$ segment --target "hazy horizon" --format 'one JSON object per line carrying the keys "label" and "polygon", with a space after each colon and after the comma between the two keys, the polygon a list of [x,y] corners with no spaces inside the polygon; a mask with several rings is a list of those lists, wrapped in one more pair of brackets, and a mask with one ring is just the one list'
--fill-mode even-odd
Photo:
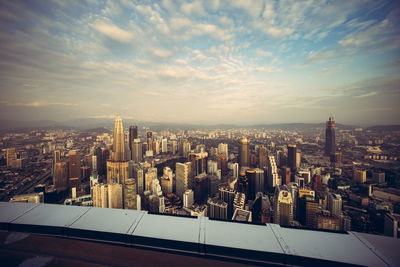
{"label": "hazy horizon", "polygon": [[146,122],[198,124],[227,124],[244,125],[290,123],[323,123],[332,115],[337,123],[351,125],[377,125],[400,124],[400,6],[398,1],[338,1],[333,4],[317,1],[295,2],[277,1],[138,1],[88,1],[72,3],[44,1],[5,1],[0,4],[0,72],[1,82],[0,119],[21,120],[53,120],[59,122],[82,118],[113,118],[119,113],[123,118]]}

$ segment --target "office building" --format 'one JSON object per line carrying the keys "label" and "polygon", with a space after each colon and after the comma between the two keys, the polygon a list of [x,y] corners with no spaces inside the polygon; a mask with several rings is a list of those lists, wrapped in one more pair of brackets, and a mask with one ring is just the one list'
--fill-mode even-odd
{"label": "office building", "polygon": [[329,117],[329,119],[326,123],[326,127],[325,144],[325,154],[326,156],[330,156],[332,153],[336,152],[335,130],[335,123],[333,119],[333,117]]}
{"label": "office building", "polygon": [[232,166],[233,177],[238,178],[239,176],[239,164],[237,163],[233,163]]}
{"label": "office building", "polygon": [[136,180],[131,178],[132,179],[129,179],[125,180],[125,185],[124,183],[123,187],[124,195],[123,193],[124,202],[124,209],[129,209],[136,210],[137,208],[136,196],[137,194]]}
{"label": "office building", "polygon": [[117,116],[114,123],[113,142],[113,149],[111,159],[107,160],[107,165],[106,169],[107,177],[107,181],[109,184],[114,183],[120,183],[124,184],[125,180],[129,178],[129,162],[125,158],[125,139],[122,120],[120,116]]}
{"label": "office building", "polygon": [[209,177],[204,173],[199,175],[194,178],[194,190],[195,202],[200,205],[206,202],[209,194],[208,189],[209,191]]}
{"label": "office building", "polygon": [[143,151],[142,144],[140,140],[141,139],[135,139],[134,138],[132,147],[133,146],[131,150],[132,150],[132,160],[136,163],[142,162],[143,160]]}
{"label": "office building", "polygon": [[123,207],[123,191],[122,184],[116,183],[110,183],[112,184],[108,184],[108,206],[109,208],[113,208],[122,209]]}
{"label": "office building", "polygon": [[248,199],[254,200],[257,192],[264,192],[264,170],[262,170],[258,168],[255,169],[248,169],[246,172],[246,176],[248,180],[248,189],[249,187],[248,195]]}
{"label": "office building", "polygon": [[80,156],[76,150],[71,150],[69,154],[69,158],[68,163],[69,161],[69,185],[71,188],[75,187],[75,188],[79,187],[80,183],[81,175],[81,167]]}
{"label": "office building", "polygon": [[249,140],[245,137],[244,137],[239,140],[239,158],[238,156],[239,164],[239,168],[245,167],[249,167],[250,153],[250,144]]}
{"label": "office building", "polygon": [[55,163],[55,172],[53,178],[53,184],[56,190],[59,191],[64,191],[68,189],[68,181],[67,166],[66,162],[59,162]]}
{"label": "office building", "polygon": [[227,203],[228,207],[228,218],[232,218],[233,214],[233,204],[235,197],[235,191],[228,186],[226,185],[220,185],[218,189],[219,193],[219,199]]}
{"label": "office building", "polygon": [[133,148],[134,140],[138,138],[138,130],[137,126],[130,126],[129,131],[129,147],[132,152]]}
{"label": "office building", "polygon": [[107,182],[110,183],[114,182],[119,183],[124,183],[126,179],[130,178],[129,177],[129,162],[124,160],[125,161],[121,161],[107,160]]}
{"label": "office building", "polygon": [[279,224],[284,226],[288,226],[293,220],[293,201],[291,193],[288,189],[286,185],[279,185],[281,186],[276,186],[275,191],[275,196],[274,219],[274,223]]}
{"label": "office building", "polygon": [[291,144],[286,148],[288,148],[287,165],[291,170],[292,173],[296,173],[295,172],[297,168],[296,166],[297,156],[297,149],[295,144]]}
{"label": "office building", "polygon": [[245,172],[244,171],[240,171],[239,178],[237,180],[237,188],[238,192],[240,192],[246,195],[246,196],[248,199],[249,189],[248,177],[247,177]]}

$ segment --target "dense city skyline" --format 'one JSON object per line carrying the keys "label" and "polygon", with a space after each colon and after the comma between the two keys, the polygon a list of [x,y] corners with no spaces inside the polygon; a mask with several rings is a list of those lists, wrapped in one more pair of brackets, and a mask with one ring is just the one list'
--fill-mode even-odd
{"label": "dense city skyline", "polygon": [[79,118],[112,118],[119,113],[123,119],[156,122],[176,122],[206,124],[230,123],[247,125],[265,123],[322,122],[332,114],[339,123],[355,125],[400,124],[399,93],[399,4],[395,1],[349,1],[330,3],[319,1],[296,2],[291,4],[283,1],[206,1],[176,2],[164,0],[159,2],[101,1],[78,2],[70,4],[64,2],[16,1],[1,3],[0,29],[0,73],[2,98],[0,102],[1,119],[24,120],[50,120],[61,121]]}

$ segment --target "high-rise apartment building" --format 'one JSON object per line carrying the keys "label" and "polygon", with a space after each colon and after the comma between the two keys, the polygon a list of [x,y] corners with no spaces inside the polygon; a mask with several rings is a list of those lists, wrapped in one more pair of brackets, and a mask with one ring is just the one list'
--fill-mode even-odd
{"label": "high-rise apartment building", "polygon": [[228,207],[227,203],[217,198],[209,198],[207,202],[208,210],[208,217],[216,219],[222,219],[227,220],[228,218],[227,212],[228,208]]}
{"label": "high-rise apartment building", "polygon": [[194,203],[194,194],[193,190],[189,189],[185,191],[183,195],[183,206],[187,208],[191,207]]}
{"label": "high-rise apartment building", "polygon": [[328,156],[329,156],[336,151],[335,131],[335,123],[333,119],[333,117],[329,117],[329,119],[326,123],[325,148],[325,155]]}
{"label": "high-rise apartment building", "polygon": [[250,148],[250,144],[249,140],[245,137],[244,137],[239,140],[239,168],[245,167],[249,167]]}
{"label": "high-rise apartment building", "polygon": [[185,162],[187,163],[176,163],[176,195],[177,195],[182,198],[184,193],[188,188],[188,185],[191,168],[191,163],[189,162]]}
{"label": "high-rise apartment building", "polygon": [[6,151],[6,161],[7,167],[9,167],[14,168],[16,164],[17,158],[16,150],[15,147],[11,147],[13,148],[7,148]]}
{"label": "high-rise apartment building", "polygon": [[95,184],[92,189],[93,206],[95,207],[108,208],[108,185],[106,184],[101,184],[103,183],[99,184]]}
{"label": "high-rise apartment building", "polygon": [[205,203],[208,197],[209,193],[209,177],[204,173],[202,173],[194,178],[194,185],[195,201],[198,205]]}

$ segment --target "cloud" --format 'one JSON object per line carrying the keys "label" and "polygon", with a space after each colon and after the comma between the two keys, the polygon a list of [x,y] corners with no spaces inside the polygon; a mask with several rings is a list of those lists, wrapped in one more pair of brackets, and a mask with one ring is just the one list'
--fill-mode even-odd
{"label": "cloud", "polygon": [[181,10],[184,14],[188,16],[203,15],[205,14],[204,7],[203,9],[202,1],[196,0],[192,2],[186,2],[181,5]]}
{"label": "cloud", "polygon": [[102,21],[97,21],[91,26],[99,32],[114,40],[119,42],[126,43],[130,42],[134,37],[133,33],[132,33],[121,28],[111,23]]}
{"label": "cloud", "polygon": [[59,106],[63,106],[68,107],[73,106],[77,106],[77,104],[76,103],[72,103],[54,102],[47,102],[37,101],[25,103],[19,102],[13,102],[1,101],[0,103],[7,106],[22,107],[40,107]]}

